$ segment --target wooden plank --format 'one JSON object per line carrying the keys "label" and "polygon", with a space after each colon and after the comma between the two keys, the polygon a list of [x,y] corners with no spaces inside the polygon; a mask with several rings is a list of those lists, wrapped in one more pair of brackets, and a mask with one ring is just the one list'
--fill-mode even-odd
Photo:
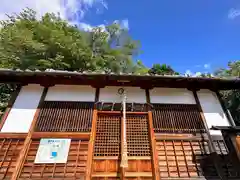
{"label": "wooden plank", "polygon": [[92,166],[93,155],[94,149],[94,144],[96,133],[96,129],[97,117],[97,113],[98,113],[96,109],[93,112],[93,114],[92,125],[90,138],[88,150],[87,168],[86,175],[86,180],[91,180]]}
{"label": "wooden plank", "polygon": [[33,132],[32,137],[32,139],[47,138],[69,138],[74,139],[89,140],[90,138],[90,134],[92,133],[88,133],[80,132],[82,133],[74,132]]}
{"label": "wooden plank", "polygon": [[36,111],[32,122],[27,136],[24,142],[23,148],[20,153],[20,157],[19,155],[16,166],[15,171],[12,176],[11,179],[12,180],[17,180],[19,175],[20,175],[22,167],[24,163],[29,148],[32,140],[31,138],[34,131],[35,126],[37,121],[37,119],[39,115],[39,113],[44,101],[47,94],[48,88],[44,88],[43,92],[40,99],[38,107]]}
{"label": "wooden plank", "polygon": [[208,138],[206,134],[167,134],[159,133],[155,133],[155,136],[156,140],[201,140],[205,139],[207,140]]}
{"label": "wooden plank", "polygon": [[0,138],[3,139],[25,139],[27,137],[27,133],[0,133]]}
{"label": "wooden plank", "polygon": [[[160,180],[160,176],[158,166],[159,162],[158,161],[158,155],[156,151],[156,142],[154,132],[153,123],[153,119],[151,110],[149,108],[148,113],[148,126],[149,132],[150,142],[152,161],[152,175],[155,180]],[[147,103],[151,103],[150,100],[149,90],[146,90],[146,99]]]}
{"label": "wooden plank", "polygon": [[0,132],[10,112],[12,107],[14,104],[17,97],[18,96],[21,89],[20,85],[11,95],[10,102],[9,100],[8,105],[1,119],[0,124]]}
{"label": "wooden plank", "polygon": [[[122,111],[98,111],[98,114],[122,114]],[[141,115],[146,115],[149,113],[145,112],[126,112],[126,114]]]}

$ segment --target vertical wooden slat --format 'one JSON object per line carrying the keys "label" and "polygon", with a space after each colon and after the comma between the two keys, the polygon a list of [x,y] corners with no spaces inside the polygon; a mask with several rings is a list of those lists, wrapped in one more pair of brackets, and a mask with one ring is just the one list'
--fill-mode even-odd
{"label": "vertical wooden slat", "polygon": [[21,151],[16,164],[15,171],[12,176],[11,179],[12,180],[16,180],[20,174],[21,172],[22,167],[26,157],[29,147],[30,147],[32,134],[34,131],[35,126],[37,121],[38,115],[39,117],[40,109],[42,108],[44,101],[45,98],[47,94],[48,88],[44,88],[43,92],[40,99],[38,107],[36,111],[32,122],[27,136],[24,142],[23,149]]}
{"label": "vertical wooden slat", "polygon": [[[159,164],[158,160],[158,156],[156,150],[156,142],[154,132],[153,125],[153,121],[152,112],[149,108],[148,111],[148,128],[150,139],[151,154],[152,158],[151,157],[152,164],[152,168],[153,178],[156,180],[160,180],[160,177],[158,165]],[[146,93],[146,99],[147,103],[151,104],[150,99],[149,91],[147,88]]]}
{"label": "vertical wooden slat", "polygon": [[206,119],[205,118],[201,105],[199,99],[195,90],[192,91],[197,105],[199,109],[201,117],[203,121],[204,126],[206,131],[209,142],[209,147],[210,153],[218,174],[221,179],[224,179],[224,175],[223,174],[221,166],[220,168],[219,158],[217,154],[214,146],[213,143],[212,137],[209,130]]}
{"label": "vertical wooden slat", "polygon": [[14,104],[17,97],[18,96],[21,89],[21,86],[19,86],[11,95],[11,97],[8,103],[8,105],[2,117],[1,116],[0,127],[0,132],[10,112],[12,107]]}
{"label": "vertical wooden slat", "polygon": [[91,133],[88,149],[87,167],[86,176],[86,180],[91,180],[92,166],[93,156],[94,148],[94,144],[96,133],[97,116],[97,110],[96,103],[98,102],[99,98],[100,89],[98,88],[96,89],[95,98],[95,102],[93,114],[92,123]]}

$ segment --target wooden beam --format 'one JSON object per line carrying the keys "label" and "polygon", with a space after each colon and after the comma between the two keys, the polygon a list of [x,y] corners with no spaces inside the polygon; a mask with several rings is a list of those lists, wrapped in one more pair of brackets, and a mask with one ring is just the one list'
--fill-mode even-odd
{"label": "wooden beam", "polygon": [[87,168],[86,169],[86,180],[91,180],[92,168],[93,155],[94,151],[94,144],[96,133],[97,116],[97,111],[96,108],[93,112],[92,125],[90,138],[89,142],[88,151]]}
{"label": "wooden beam", "polygon": [[[160,180],[159,164],[157,151],[156,150],[156,141],[154,131],[153,125],[153,121],[152,112],[150,108],[148,106],[148,121],[149,137],[150,146],[151,150],[151,154],[152,158],[151,157],[152,165],[152,171],[153,179],[156,180]],[[147,103],[151,104],[150,99],[149,90],[146,90],[146,99]]]}
{"label": "wooden beam", "polygon": [[205,118],[200,102],[198,96],[197,97],[197,92],[194,90],[192,91],[197,105],[202,119],[203,121],[204,126],[206,131],[209,143],[208,142],[211,157],[213,161],[217,171],[217,173],[221,179],[224,179],[224,175],[223,172],[219,158],[219,157],[216,152],[216,150],[213,143],[212,137],[209,130],[206,119]]}
{"label": "wooden beam", "polygon": [[90,138],[90,134],[92,133],[76,132],[33,132],[32,137],[32,139],[49,138],[69,138],[74,139],[89,140]]}
{"label": "wooden beam", "polygon": [[19,86],[11,95],[11,97],[8,103],[8,105],[1,119],[0,124],[0,132],[3,127],[4,123],[5,123],[8,116],[12,108],[12,107],[14,104],[17,98],[17,96],[18,96],[21,89],[21,86]]}
{"label": "wooden beam", "polygon": [[[122,114],[122,111],[98,111],[98,114]],[[126,112],[126,114],[139,115],[146,115],[149,113],[147,112]]]}
{"label": "wooden beam", "polygon": [[18,158],[16,164],[15,170],[11,178],[11,180],[17,180],[20,174],[26,157],[28,152],[28,150],[31,144],[32,138],[32,134],[33,134],[36,123],[41,109],[43,105],[45,98],[47,94],[48,88],[44,88],[43,92],[40,99],[38,107],[36,111],[32,122],[27,136],[24,142],[23,149],[22,149]]}
{"label": "wooden beam", "polygon": [[27,133],[0,133],[0,137],[3,139],[25,139],[27,137]]}

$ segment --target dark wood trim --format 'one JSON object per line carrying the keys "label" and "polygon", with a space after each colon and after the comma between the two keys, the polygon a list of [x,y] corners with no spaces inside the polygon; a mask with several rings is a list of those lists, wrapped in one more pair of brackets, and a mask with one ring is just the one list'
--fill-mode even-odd
{"label": "dark wood trim", "polygon": [[[159,164],[158,159],[158,155],[156,149],[156,141],[154,132],[153,123],[152,111],[151,110],[149,106],[148,108],[148,124],[149,134],[149,138],[151,153],[152,159],[151,157],[152,167],[152,171],[153,179],[156,180],[160,180]],[[147,103],[151,104],[150,98],[150,94],[148,89],[144,92],[146,92],[146,99]]]}
{"label": "dark wood trim", "polygon": [[215,92],[218,99],[225,114],[231,126],[236,126],[234,121],[229,113],[230,113],[227,109],[225,105],[223,100],[222,99],[220,94],[219,91],[214,91],[214,94]]}
{"label": "dark wood trim", "polygon": [[16,90],[11,94],[11,97],[8,103],[8,105],[1,119],[0,124],[0,132],[3,127],[4,123],[5,123],[8,116],[12,108],[12,107],[14,104],[20,92],[21,88],[21,86],[18,86]]}
{"label": "dark wood trim", "polygon": [[92,168],[93,155],[94,151],[94,145],[96,133],[97,116],[97,112],[96,108],[93,112],[93,116],[92,123],[91,133],[89,142],[88,151],[87,165],[86,172],[86,180],[91,180]]}
{"label": "dark wood trim", "polygon": [[27,133],[0,133],[0,138],[3,139],[25,139],[27,137]]}
{"label": "dark wood trim", "polygon": [[95,97],[95,102],[98,102],[99,101],[100,89],[101,88],[96,88]]}
{"label": "dark wood trim", "polygon": [[205,127],[208,139],[209,148],[211,157],[214,163],[215,167],[217,171],[217,173],[221,179],[225,179],[221,165],[219,158],[219,157],[216,152],[216,150],[213,143],[212,137],[209,130],[204,114],[198,97],[197,94],[198,93],[194,90],[192,91],[197,105],[202,119],[204,124],[204,128]]}
{"label": "dark wood trim", "polygon": [[32,137],[32,139],[49,138],[69,138],[74,139],[89,140],[90,138],[90,133],[76,132],[33,132]]}
{"label": "dark wood trim", "polygon": [[15,170],[11,178],[11,180],[17,180],[21,172],[22,168],[23,165],[29,149],[32,139],[32,135],[34,131],[35,126],[37,121],[38,115],[39,117],[40,110],[42,106],[44,101],[47,94],[48,88],[44,88],[39,102],[38,107],[35,113],[33,120],[29,129],[29,131],[27,136],[24,142],[23,149],[22,149],[18,158],[16,164]]}

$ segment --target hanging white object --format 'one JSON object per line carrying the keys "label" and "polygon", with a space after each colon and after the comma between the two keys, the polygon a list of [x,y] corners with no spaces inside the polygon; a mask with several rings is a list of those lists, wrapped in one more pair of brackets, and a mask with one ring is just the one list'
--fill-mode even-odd
{"label": "hanging white object", "polygon": [[120,166],[123,167],[128,167],[128,163],[127,148],[126,130],[126,100],[127,98],[126,93],[124,89],[119,89],[119,94],[121,94],[122,98],[123,115],[122,122],[123,120],[123,137],[122,135],[123,139],[123,142],[121,162]]}

